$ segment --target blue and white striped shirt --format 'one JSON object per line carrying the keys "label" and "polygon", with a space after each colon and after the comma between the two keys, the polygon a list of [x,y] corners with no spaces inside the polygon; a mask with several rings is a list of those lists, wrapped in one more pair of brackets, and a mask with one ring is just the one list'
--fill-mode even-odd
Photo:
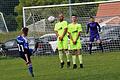
{"label": "blue and white striped shirt", "polygon": [[24,49],[29,49],[29,46],[27,38],[22,36],[18,36],[17,39],[18,48],[20,52],[24,52]]}

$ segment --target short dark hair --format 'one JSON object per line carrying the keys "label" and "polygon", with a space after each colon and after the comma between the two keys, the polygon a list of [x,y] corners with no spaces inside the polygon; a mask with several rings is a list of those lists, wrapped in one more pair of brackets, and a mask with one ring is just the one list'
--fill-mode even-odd
{"label": "short dark hair", "polygon": [[75,14],[73,14],[71,15],[77,17],[77,15]]}
{"label": "short dark hair", "polygon": [[22,32],[25,32],[23,33],[28,32],[29,29],[27,27],[23,27],[25,28],[22,28]]}

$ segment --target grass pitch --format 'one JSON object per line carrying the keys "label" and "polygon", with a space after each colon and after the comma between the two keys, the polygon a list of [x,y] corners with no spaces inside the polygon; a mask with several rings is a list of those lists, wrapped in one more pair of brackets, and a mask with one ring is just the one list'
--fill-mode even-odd
{"label": "grass pitch", "polygon": [[112,52],[112,53],[94,54],[93,55],[85,54],[83,56],[84,64],[84,68],[82,69],[78,67],[78,68],[73,70],[72,68],[72,64],[71,66],[68,70],[66,67],[66,63],[63,69],[60,69],[59,60],[57,55],[55,56],[42,56],[32,57],[33,65],[35,74],[35,78],[33,79],[28,73],[27,67],[24,62],[21,58],[4,58],[0,57],[0,80],[120,80],[120,52]]}

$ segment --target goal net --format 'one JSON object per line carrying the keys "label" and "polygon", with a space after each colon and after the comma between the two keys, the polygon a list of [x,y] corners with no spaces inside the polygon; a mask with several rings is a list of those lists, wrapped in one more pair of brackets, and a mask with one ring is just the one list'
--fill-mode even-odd
{"label": "goal net", "polygon": [[[51,23],[47,20],[49,16],[53,16],[57,18],[59,13],[62,12],[64,14],[66,22],[67,20],[69,24],[71,21],[70,19],[72,14],[74,14],[78,16],[78,23],[82,24],[82,27],[83,31],[81,37],[82,35],[81,39],[83,48],[83,50],[87,51],[88,47],[87,43],[88,37],[84,36],[86,35],[86,25],[89,21],[89,17],[92,16],[94,16],[96,21],[100,24],[102,31],[102,33],[100,33],[101,37],[102,41],[103,39],[104,49],[107,50],[120,50],[120,40],[119,42],[120,36],[120,1],[116,1],[118,0],[114,1],[105,1],[91,2],[79,3],[67,4],[53,5],[39,6],[23,7],[23,14],[24,28],[25,26],[28,27],[30,29],[30,33],[34,36],[39,37],[44,34],[49,34],[54,33],[54,26],[57,21]],[[94,50],[98,50],[99,48],[100,47],[95,45],[97,44],[95,44],[92,49]]]}
{"label": "goal net", "polygon": [[4,18],[3,13],[0,12],[0,33],[7,32],[8,32],[8,29]]}

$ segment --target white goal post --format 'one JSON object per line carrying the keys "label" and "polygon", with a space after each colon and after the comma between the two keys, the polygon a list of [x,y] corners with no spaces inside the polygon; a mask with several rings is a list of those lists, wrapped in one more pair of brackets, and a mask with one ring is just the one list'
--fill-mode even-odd
{"label": "white goal post", "polygon": [[0,33],[3,32],[9,32],[7,26],[2,12],[0,12]]}

